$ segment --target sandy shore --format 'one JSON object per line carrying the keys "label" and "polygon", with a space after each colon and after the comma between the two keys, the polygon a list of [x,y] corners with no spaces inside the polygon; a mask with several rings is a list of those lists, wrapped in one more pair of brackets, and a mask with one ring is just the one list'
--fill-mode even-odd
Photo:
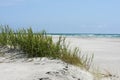
{"label": "sandy shore", "polygon": [[76,46],[80,48],[83,54],[85,53],[86,55],[86,53],[89,54],[94,53],[94,64],[100,67],[101,68],[105,69],[106,70],[110,70],[108,71],[120,73],[120,38],[88,38],[72,37],[68,37],[66,38],[67,42],[69,42],[72,44],[69,46],[74,47]]}

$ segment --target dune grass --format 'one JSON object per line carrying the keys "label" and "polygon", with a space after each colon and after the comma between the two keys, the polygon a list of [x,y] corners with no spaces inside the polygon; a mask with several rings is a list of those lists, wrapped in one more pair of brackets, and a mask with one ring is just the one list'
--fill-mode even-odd
{"label": "dune grass", "polygon": [[60,36],[58,41],[56,42],[55,43],[52,39],[52,36],[48,36],[44,30],[36,34],[35,35],[32,29],[33,28],[24,29],[14,30],[12,29],[8,26],[0,26],[0,46],[5,46],[9,45],[11,47],[9,48],[15,49],[19,49],[24,52],[24,53],[28,58],[39,57],[45,57],[59,59],[63,60],[63,61],[73,65],[79,66],[87,70],[89,70],[90,67],[93,59],[93,55],[89,57],[90,56],[84,55],[83,56],[78,48],[76,48],[72,51],[69,49],[67,48],[70,46],[66,46],[65,42],[65,38]]}

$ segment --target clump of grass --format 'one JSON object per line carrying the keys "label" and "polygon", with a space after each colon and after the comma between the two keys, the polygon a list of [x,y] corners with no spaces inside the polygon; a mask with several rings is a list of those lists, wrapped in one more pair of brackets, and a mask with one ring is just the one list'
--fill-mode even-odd
{"label": "clump of grass", "polygon": [[[67,52],[69,53],[63,53],[63,56],[61,58],[62,60],[73,65],[74,65],[78,66],[87,70],[89,70],[91,66],[93,58],[93,54],[91,57],[83,56],[79,55],[75,53],[71,53]],[[85,58],[86,58],[86,59],[85,60]]]}
{"label": "clump of grass", "polygon": [[67,63],[78,66],[87,70],[89,70],[91,66],[93,61],[94,55],[89,56],[87,55],[81,54],[81,50],[80,52],[79,48],[77,48],[77,47],[72,50],[67,48],[70,46],[68,45],[66,45],[65,40],[65,38],[59,37],[59,41],[57,41],[61,43],[57,44],[61,46],[61,50],[60,48],[61,52],[60,59]]}
{"label": "clump of grass", "polygon": [[90,58],[88,55],[82,55],[79,49],[77,48],[76,48],[72,51],[69,49],[67,48],[70,46],[66,46],[65,42],[65,38],[64,38],[60,36],[58,41],[56,43],[53,41],[51,36],[47,36],[46,32],[44,31],[39,32],[41,33],[34,34],[34,31],[33,33],[32,28],[24,29],[20,29],[15,31],[10,28],[8,27],[10,26],[1,26],[0,29],[0,46],[4,46],[9,45],[12,47],[10,48],[16,49],[18,48],[23,51],[25,55],[30,58],[35,57],[42,57],[55,58],[63,60],[63,61],[68,63],[71,64],[85,68],[87,70],[89,70],[90,67],[93,59],[93,54]]}

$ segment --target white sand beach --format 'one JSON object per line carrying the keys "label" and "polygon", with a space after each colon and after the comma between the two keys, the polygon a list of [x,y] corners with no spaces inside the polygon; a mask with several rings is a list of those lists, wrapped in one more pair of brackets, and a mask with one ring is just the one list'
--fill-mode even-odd
{"label": "white sand beach", "polygon": [[71,46],[75,47],[76,46],[80,48],[83,54],[85,53],[86,54],[94,54],[94,64],[100,67],[101,68],[106,69],[104,70],[108,70],[112,72],[119,72],[120,74],[120,38],[87,38],[73,37],[69,37],[66,39],[68,40],[66,41],[71,43]]}
{"label": "white sand beach", "polygon": [[[67,64],[59,60],[49,60],[45,58],[41,59],[33,59],[25,61],[21,59],[14,60],[14,61],[7,59],[3,57],[0,57],[0,80],[93,80],[93,75],[83,70],[79,69],[78,68]],[[71,37],[67,37],[66,40],[66,42],[70,43],[71,48],[78,47],[81,49],[83,55],[84,54],[90,54],[94,53],[94,62],[95,66],[99,66],[102,69],[109,71],[113,73],[120,73],[120,39],[118,38],[89,38]],[[54,41],[57,40],[58,37],[54,37]],[[114,80],[114,79],[106,79],[109,80]],[[115,80],[119,80],[120,79],[116,79]],[[65,67],[67,66],[68,68]]]}

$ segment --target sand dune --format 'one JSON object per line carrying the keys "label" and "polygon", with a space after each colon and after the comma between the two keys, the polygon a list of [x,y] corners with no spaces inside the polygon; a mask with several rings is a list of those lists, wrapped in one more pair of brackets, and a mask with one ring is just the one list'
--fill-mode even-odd
{"label": "sand dune", "polygon": [[[50,60],[46,58],[38,59],[40,58],[26,60],[24,59],[6,59],[6,56],[10,56],[9,55],[10,53],[7,54],[7,55],[3,57],[0,57],[0,79],[3,80],[93,80],[93,75],[81,69],[71,65],[67,65],[67,64],[59,60]],[[120,39],[118,38],[89,38],[71,37],[67,37],[66,39],[66,43],[71,43],[70,46],[71,48],[78,47],[81,49],[83,55],[84,54],[90,54],[94,53],[95,57],[94,58],[94,64],[102,69],[110,71],[110,72],[119,74],[120,72]],[[53,39],[55,42],[58,38],[59,37],[54,37]],[[12,54],[16,54],[18,52],[14,51],[13,50]],[[5,51],[7,50],[2,48],[1,51]],[[112,79],[115,80],[119,80],[119,78],[117,79]],[[113,80],[111,79],[106,79],[109,80]],[[105,80],[104,78],[103,80]]]}

